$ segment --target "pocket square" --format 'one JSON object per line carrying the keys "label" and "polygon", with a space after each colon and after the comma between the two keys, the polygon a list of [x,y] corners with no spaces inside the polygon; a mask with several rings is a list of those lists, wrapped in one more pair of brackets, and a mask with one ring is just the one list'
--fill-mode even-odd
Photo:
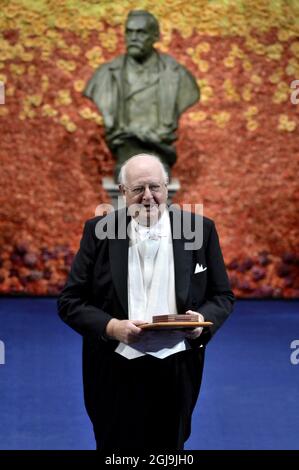
{"label": "pocket square", "polygon": [[203,267],[203,265],[199,265],[197,262],[195,269],[194,274],[196,274],[204,271],[207,270],[207,267]]}

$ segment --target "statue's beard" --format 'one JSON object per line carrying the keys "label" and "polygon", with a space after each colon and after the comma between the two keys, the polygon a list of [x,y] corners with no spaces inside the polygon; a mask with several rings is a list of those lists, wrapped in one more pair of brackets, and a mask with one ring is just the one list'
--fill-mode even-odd
{"label": "statue's beard", "polygon": [[142,46],[137,45],[133,44],[135,45],[129,45],[127,48],[128,55],[132,57],[132,58],[141,59],[146,59],[147,56]]}

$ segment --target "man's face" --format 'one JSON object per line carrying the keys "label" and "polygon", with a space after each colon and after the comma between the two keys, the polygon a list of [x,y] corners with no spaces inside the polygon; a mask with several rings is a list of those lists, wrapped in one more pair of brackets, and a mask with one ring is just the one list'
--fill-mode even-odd
{"label": "man's face", "polygon": [[149,226],[157,222],[166,205],[168,193],[161,165],[155,160],[147,156],[143,156],[129,162],[126,169],[126,183],[120,188],[126,200],[126,204],[129,209],[129,214],[136,217],[136,219],[140,224]]}
{"label": "man's face", "polygon": [[154,32],[148,23],[147,17],[141,15],[134,17],[128,19],[126,26],[126,43],[128,55],[138,60],[144,59],[148,57],[152,51],[154,42],[158,40],[157,34]]}

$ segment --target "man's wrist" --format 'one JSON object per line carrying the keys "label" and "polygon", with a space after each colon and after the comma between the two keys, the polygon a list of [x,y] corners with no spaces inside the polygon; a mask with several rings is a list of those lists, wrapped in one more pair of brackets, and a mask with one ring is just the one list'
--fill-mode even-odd
{"label": "man's wrist", "polygon": [[115,335],[114,334],[115,324],[119,321],[115,318],[113,318],[107,323],[106,327],[104,335],[105,335],[107,339],[114,339]]}

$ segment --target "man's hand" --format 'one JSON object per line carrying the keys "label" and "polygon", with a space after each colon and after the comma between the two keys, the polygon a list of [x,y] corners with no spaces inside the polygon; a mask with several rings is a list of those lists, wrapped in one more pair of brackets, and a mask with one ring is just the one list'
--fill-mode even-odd
{"label": "man's hand", "polygon": [[[203,330],[203,327],[198,327],[188,331],[185,336],[186,338],[194,340],[200,336]],[[198,316],[198,320],[196,320],[200,322],[205,320],[202,314],[189,310],[185,312],[187,313],[185,314],[197,314]]]}
{"label": "man's hand", "polygon": [[144,323],[144,321],[138,320],[119,320],[113,317],[108,323],[106,327],[106,334],[109,338],[117,340],[123,343],[128,344],[136,342],[140,337],[143,332],[142,329],[137,326]]}

